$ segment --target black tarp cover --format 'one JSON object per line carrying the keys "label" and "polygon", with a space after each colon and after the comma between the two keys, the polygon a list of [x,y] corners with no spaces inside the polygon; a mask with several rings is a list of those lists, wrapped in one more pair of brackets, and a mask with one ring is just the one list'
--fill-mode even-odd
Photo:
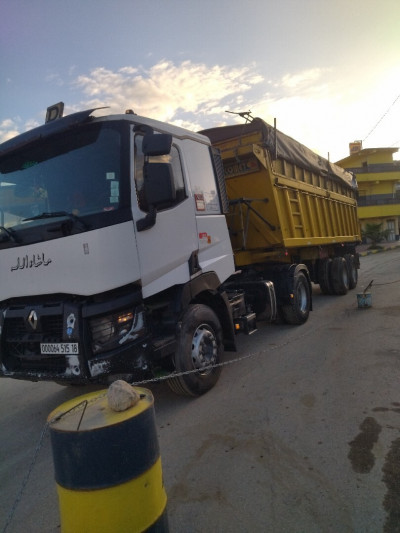
{"label": "black tarp cover", "polygon": [[348,184],[352,188],[357,189],[357,183],[354,175],[317,154],[302,144],[271,126],[259,118],[254,118],[252,122],[239,125],[226,126],[203,130],[200,133],[210,138],[211,142],[215,144],[256,132],[262,132],[263,145],[270,153],[272,158],[279,158],[303,168],[319,174],[341,180]]}

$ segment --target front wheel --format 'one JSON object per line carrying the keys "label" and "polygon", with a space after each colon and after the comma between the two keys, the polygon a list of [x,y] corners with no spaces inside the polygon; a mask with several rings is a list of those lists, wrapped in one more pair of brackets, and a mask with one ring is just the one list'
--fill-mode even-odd
{"label": "front wheel", "polygon": [[310,286],[304,272],[297,272],[294,279],[293,293],[291,297],[291,304],[282,306],[282,314],[284,319],[288,324],[297,325],[305,323],[308,318],[311,306],[311,295]]}
{"label": "front wheel", "polygon": [[174,357],[175,369],[179,375],[168,380],[168,384],[175,393],[188,396],[200,396],[212,388],[218,380],[221,370],[219,363],[222,350],[222,329],[218,318],[212,309],[203,304],[195,304],[189,306],[182,319],[180,332],[178,338],[177,348]]}

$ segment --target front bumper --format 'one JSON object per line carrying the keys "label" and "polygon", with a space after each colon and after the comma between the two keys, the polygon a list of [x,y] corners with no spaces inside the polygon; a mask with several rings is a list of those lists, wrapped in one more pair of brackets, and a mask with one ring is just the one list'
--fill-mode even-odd
{"label": "front bumper", "polygon": [[[101,382],[110,374],[129,374],[146,369],[148,356],[148,336],[140,293],[134,293],[97,302],[76,301],[66,298],[56,298],[46,300],[15,301],[0,307],[0,376],[36,381],[55,381],[73,383]],[[132,319],[120,325],[118,331],[99,347],[94,341],[93,325],[100,320],[107,321],[107,317],[119,316],[120,311],[121,315]],[[104,335],[99,339],[104,342]]]}

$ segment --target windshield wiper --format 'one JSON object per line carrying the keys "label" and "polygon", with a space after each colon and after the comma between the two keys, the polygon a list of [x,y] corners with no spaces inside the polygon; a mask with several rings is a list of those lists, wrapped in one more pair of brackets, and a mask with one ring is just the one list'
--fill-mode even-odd
{"label": "windshield wiper", "polygon": [[64,211],[57,211],[53,212],[44,212],[38,215],[30,217],[23,219],[23,221],[31,221],[35,220],[55,218],[66,217],[72,221],[81,225],[84,229],[88,229],[87,225],[81,218],[74,214]]}
{"label": "windshield wiper", "polygon": [[[16,235],[16,233],[14,229],[3,227],[5,226],[0,226],[0,242],[5,242],[10,240],[17,243],[20,242]],[[3,237],[2,233],[6,233]]]}
{"label": "windshield wiper", "polygon": [[65,211],[56,211],[54,212],[44,212],[38,215],[30,217],[23,219],[23,221],[37,220],[41,219],[52,218],[61,217],[65,217],[65,216],[73,218],[77,217],[71,213],[69,213]]}

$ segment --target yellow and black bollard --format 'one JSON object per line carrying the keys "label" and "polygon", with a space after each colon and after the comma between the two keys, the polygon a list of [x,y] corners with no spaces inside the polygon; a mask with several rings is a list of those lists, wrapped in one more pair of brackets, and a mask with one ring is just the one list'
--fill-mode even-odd
{"label": "yellow and black bollard", "polygon": [[114,533],[154,531],[168,532],[166,505],[167,499],[163,484],[161,461],[155,423],[153,395],[148,389],[134,387],[140,401],[124,411],[115,412],[108,404],[106,391],[91,393],[66,402],[53,411],[48,417],[60,511],[62,533]]}

